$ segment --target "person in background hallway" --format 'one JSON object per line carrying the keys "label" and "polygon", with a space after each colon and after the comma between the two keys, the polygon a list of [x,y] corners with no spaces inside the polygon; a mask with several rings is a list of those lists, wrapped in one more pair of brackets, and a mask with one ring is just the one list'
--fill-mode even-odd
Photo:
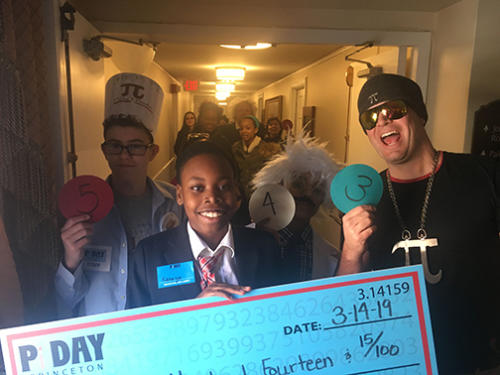
{"label": "person in background hallway", "polygon": [[264,135],[262,139],[266,142],[274,142],[279,144],[283,150],[285,148],[286,140],[282,138],[283,132],[282,125],[280,120],[276,117],[271,117],[273,118],[268,119],[265,129]]}
{"label": "person in background hallway", "polygon": [[[126,300],[126,286],[128,274],[128,258],[140,240],[151,235],[176,226],[184,220],[184,212],[175,201],[175,189],[172,185],[153,181],[147,177],[148,164],[157,156],[159,148],[154,142],[153,135],[160,114],[163,92],[158,84],[145,76],[129,73],[123,73],[112,76],[106,85],[106,99],[104,129],[104,143],[100,146],[112,172],[107,181],[111,185],[114,195],[114,206],[109,214],[102,220],[94,224],[90,223],[88,214],[68,219],[61,230],[61,236],[64,247],[64,255],[55,277],[55,284],[60,317],[81,316],[125,309]],[[101,261],[86,262],[86,252],[90,255],[93,248],[106,253]]]}
{"label": "person in background hallway", "polygon": [[[344,241],[338,274],[345,274],[374,269],[382,269],[422,263],[424,268],[439,374],[471,374],[478,369],[486,369],[498,366],[499,341],[500,251],[500,167],[498,162],[477,156],[451,153],[435,150],[425,130],[428,115],[419,86],[407,77],[390,74],[382,74],[369,79],[361,89],[358,100],[359,120],[371,144],[387,164],[388,169],[380,173],[384,183],[383,197],[377,207],[360,206],[347,213],[343,218]],[[450,133],[455,130],[452,124],[437,124],[434,126],[448,126]]]}
{"label": "person in background hallway", "polygon": [[[245,294],[252,289],[279,284],[278,246],[273,236],[264,231],[230,225],[230,220],[240,204],[241,198],[236,181],[236,167],[226,153],[211,142],[196,142],[188,147],[178,160],[177,173],[179,180],[177,187],[177,202],[184,206],[188,222],[170,231],[158,234],[142,241],[130,260],[130,276],[128,284],[128,308],[136,307],[202,297],[218,296],[230,299],[235,295]],[[180,263],[190,263],[190,270],[185,276],[189,281],[177,284],[159,285],[158,280],[163,271],[167,277],[170,267]]]}
{"label": "person in background hallway", "polygon": [[227,125],[229,124],[229,120],[227,116],[224,113],[221,117],[218,128],[221,128],[219,127]]}
{"label": "person in background hallway", "polygon": [[[242,118],[246,116],[254,115],[256,110],[255,106],[251,101],[235,98],[230,103],[227,109],[232,115],[233,122],[218,127],[213,133],[211,139],[215,144],[233,158],[233,162],[238,165],[234,158],[232,148],[233,144],[241,139],[238,125]],[[245,225],[251,222],[248,210],[248,201],[243,199],[239,208],[235,215],[233,216],[232,223],[238,225]],[[240,190],[244,190],[243,186],[240,184]],[[238,175],[240,175],[242,171],[238,171]]]}
{"label": "person in background hallway", "polygon": [[279,144],[272,142],[262,142],[260,137],[256,135],[261,123],[253,116],[245,116],[240,120],[239,127],[241,141],[237,141],[233,144],[232,149],[234,158],[238,165],[240,172],[240,183],[245,195],[245,200],[248,201],[251,193],[251,181],[254,175],[261,169],[265,162],[273,156],[281,151]]}
{"label": "person in background hallway", "polygon": [[178,157],[184,148],[188,139],[188,135],[193,132],[194,127],[196,123],[196,117],[194,112],[189,111],[185,113],[182,126],[177,135],[174,147],[174,154]]}
{"label": "person in background hallway", "polygon": [[283,283],[289,283],[334,276],[340,254],[338,250],[326,241],[316,232],[312,228],[310,222],[322,203],[331,203],[329,191],[329,187],[332,180],[341,167],[325,149],[325,144],[320,144],[316,138],[312,138],[300,132],[295,139],[290,137],[284,151],[266,163],[253,179],[252,184],[255,188],[269,184],[282,184],[287,188],[294,198],[296,207],[294,216],[289,225],[278,232],[279,243],[281,251],[282,279]]}
{"label": "person in background hallway", "polygon": [[[253,115],[255,115],[255,107],[253,103],[247,100],[243,100],[236,103],[233,108],[233,122],[226,125],[219,126],[213,133],[211,139],[213,142],[230,154],[232,153],[232,145],[237,141],[241,139],[239,130],[238,125],[243,117]],[[233,102],[230,104],[233,105]]]}
{"label": "person in background hallway", "polygon": [[288,119],[284,119],[281,123],[282,130],[282,134],[281,135],[282,139],[286,142],[288,135],[292,134],[292,131],[293,125],[292,121]]}
{"label": "person in background hallway", "polygon": [[206,101],[200,105],[198,117],[198,122],[194,128],[193,133],[205,133],[207,138],[211,138],[213,132],[219,125],[222,115],[222,109],[212,102]]}

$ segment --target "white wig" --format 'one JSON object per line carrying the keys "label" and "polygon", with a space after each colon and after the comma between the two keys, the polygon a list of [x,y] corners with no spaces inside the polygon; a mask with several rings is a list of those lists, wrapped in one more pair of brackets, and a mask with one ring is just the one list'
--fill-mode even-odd
{"label": "white wig", "polygon": [[[307,174],[311,175],[311,183],[316,184],[326,184],[327,190],[332,180],[338,171],[342,170],[343,165],[335,161],[334,157],[326,150],[326,142],[320,143],[318,139],[302,132],[300,129],[295,136],[289,135],[285,150],[279,154],[274,156],[254,177],[252,183],[253,187],[256,188],[268,184],[283,184],[286,188],[295,180],[299,177]],[[329,194],[325,194],[325,202],[330,201]]]}
{"label": "white wig", "polygon": [[240,104],[244,102],[246,102],[251,106],[252,110],[252,115],[256,115],[256,106],[254,102],[252,101],[250,97],[234,97],[228,104],[225,110],[225,114],[229,117],[231,121],[235,121],[234,114],[235,108]]}

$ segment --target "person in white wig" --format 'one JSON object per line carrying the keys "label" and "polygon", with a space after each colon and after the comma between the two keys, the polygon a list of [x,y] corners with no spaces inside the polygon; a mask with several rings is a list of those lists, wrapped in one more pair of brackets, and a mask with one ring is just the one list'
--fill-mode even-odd
{"label": "person in white wig", "polygon": [[255,188],[268,184],[281,184],[289,190],[295,200],[296,210],[293,218],[289,225],[278,232],[284,271],[283,282],[295,282],[333,276],[336,271],[339,255],[338,249],[328,243],[313,230],[310,222],[322,203],[331,203],[328,192],[329,186],[336,173],[342,168],[325,148],[326,143],[321,143],[315,138],[300,132],[294,137],[289,137],[284,151],[273,158],[254,176],[252,183]]}
{"label": "person in white wig", "polygon": [[[148,166],[158,153],[160,147],[154,143],[153,136],[157,126],[163,97],[162,89],[156,82],[144,76],[131,73],[120,73],[110,78],[106,85],[106,95],[104,129],[104,141],[100,147],[112,172],[107,181],[113,190],[114,198],[114,206],[110,213],[98,223],[91,223],[87,214],[68,219],[61,231],[61,236],[64,247],[64,254],[55,277],[59,317],[81,316],[125,309],[126,293],[128,270],[128,258],[140,240],[164,230],[176,226],[185,217],[182,208],[177,205],[175,198],[175,189],[172,185],[151,180],[147,175]],[[93,249],[105,254],[102,258],[86,261],[86,254],[91,254]]]}

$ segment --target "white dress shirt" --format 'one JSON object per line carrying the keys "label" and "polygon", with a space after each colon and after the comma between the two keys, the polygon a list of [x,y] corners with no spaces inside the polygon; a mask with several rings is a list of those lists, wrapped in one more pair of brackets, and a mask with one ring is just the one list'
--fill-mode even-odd
{"label": "white dress shirt", "polygon": [[[223,283],[233,285],[239,285],[236,270],[236,264],[234,258],[234,242],[231,224],[228,225],[228,230],[215,250],[212,250],[203,239],[201,239],[188,222],[187,225],[187,231],[193,255],[196,261],[201,254],[203,257],[212,256],[220,252],[224,253],[219,259],[213,271],[217,283]],[[201,271],[197,261],[197,268],[201,278]]]}

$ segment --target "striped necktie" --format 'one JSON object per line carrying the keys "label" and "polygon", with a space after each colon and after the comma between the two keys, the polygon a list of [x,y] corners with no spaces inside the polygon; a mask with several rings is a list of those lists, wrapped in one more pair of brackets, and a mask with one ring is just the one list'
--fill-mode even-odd
{"label": "striped necktie", "polygon": [[[200,268],[202,275],[200,282],[202,290],[206,288],[211,284],[215,282],[215,276],[214,272],[218,262],[224,253],[224,249],[220,249],[215,255],[211,256],[202,256],[200,252],[200,255],[198,257]],[[203,253],[207,252],[202,252]]]}

